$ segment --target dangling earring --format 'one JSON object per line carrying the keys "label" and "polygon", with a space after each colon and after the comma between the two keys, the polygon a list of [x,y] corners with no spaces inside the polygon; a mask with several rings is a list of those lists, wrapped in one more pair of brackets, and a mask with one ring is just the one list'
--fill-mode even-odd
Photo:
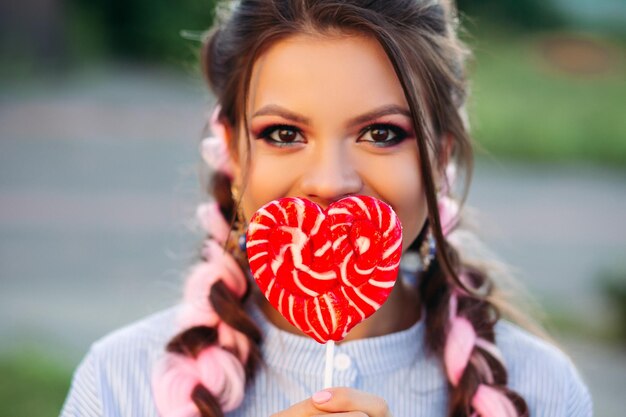
{"label": "dangling earring", "polygon": [[238,235],[238,246],[241,252],[245,253],[246,251],[246,235],[245,231],[242,231],[241,234]]}
{"label": "dangling earring", "polygon": [[422,272],[427,271],[430,266],[436,255],[436,241],[433,234],[430,226],[428,226],[427,234],[419,249],[419,258],[420,264],[417,270],[418,272]]}
{"label": "dangling earring", "polygon": [[403,281],[411,287],[417,287],[419,281],[419,277],[426,271],[427,271],[435,258],[436,254],[436,241],[429,225],[426,233],[417,251],[408,251],[402,256],[401,269]]}

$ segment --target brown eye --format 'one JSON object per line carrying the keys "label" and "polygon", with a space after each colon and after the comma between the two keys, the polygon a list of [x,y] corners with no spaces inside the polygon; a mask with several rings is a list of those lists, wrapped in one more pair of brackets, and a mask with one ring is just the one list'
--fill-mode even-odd
{"label": "brown eye", "polygon": [[256,138],[261,139],[273,146],[281,147],[298,146],[302,143],[306,143],[306,141],[299,129],[295,127],[287,125],[272,125],[263,130]]}
{"label": "brown eye", "polygon": [[407,131],[397,126],[389,124],[374,124],[376,125],[371,125],[362,130],[357,142],[364,142],[379,148],[391,147],[401,142],[408,137]]}
{"label": "brown eye", "polygon": [[277,140],[281,142],[291,143],[295,140],[297,136],[297,132],[295,130],[291,129],[281,128],[276,131]]}
{"label": "brown eye", "polygon": [[373,141],[378,142],[382,142],[388,140],[389,138],[390,133],[391,133],[389,129],[382,127],[378,128],[375,128],[371,130],[371,137]]}

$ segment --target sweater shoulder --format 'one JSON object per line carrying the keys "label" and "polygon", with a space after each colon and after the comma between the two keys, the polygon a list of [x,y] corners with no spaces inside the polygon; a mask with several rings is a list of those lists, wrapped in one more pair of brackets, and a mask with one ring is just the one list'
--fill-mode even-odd
{"label": "sweater shoulder", "polygon": [[170,308],[157,312],[122,327],[101,338],[92,345],[91,353],[96,355],[101,359],[127,356],[140,354],[152,356],[157,356],[164,352],[165,346],[178,330],[176,323],[176,319],[178,307],[170,307]]}
{"label": "sweater shoulder", "polygon": [[556,346],[548,341],[532,334],[509,322],[502,320],[496,326],[496,338],[497,344],[503,355],[508,375],[508,386],[522,396],[528,404],[533,416],[592,416],[591,398],[587,387],[569,356]]}
{"label": "sweater shoulder", "polygon": [[173,307],[151,315],[114,331],[92,344],[90,351],[84,358],[74,374],[72,384],[61,413],[62,417],[108,416],[157,417],[157,413],[152,396],[151,380],[154,364],[165,351],[166,344],[177,330],[176,322],[177,308]]}

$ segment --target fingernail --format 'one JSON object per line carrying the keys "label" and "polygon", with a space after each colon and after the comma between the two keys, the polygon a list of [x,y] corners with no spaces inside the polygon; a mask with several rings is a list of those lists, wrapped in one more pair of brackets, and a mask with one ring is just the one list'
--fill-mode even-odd
{"label": "fingernail", "polygon": [[329,391],[324,390],[316,392],[312,396],[312,401],[319,404],[324,403],[330,400],[333,394]]}

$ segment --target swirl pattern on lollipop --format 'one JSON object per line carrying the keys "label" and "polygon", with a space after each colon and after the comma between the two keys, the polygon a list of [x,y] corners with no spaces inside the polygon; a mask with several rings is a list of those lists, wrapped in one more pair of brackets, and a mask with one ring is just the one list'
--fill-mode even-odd
{"label": "swirl pattern on lollipop", "polygon": [[402,249],[402,231],[400,221],[389,205],[375,198],[367,196],[351,196],[333,203],[324,211],[316,203],[300,198],[285,198],[273,201],[260,208],[251,219],[247,235],[247,252],[251,271],[257,283],[267,299],[289,322],[320,343],[342,340],[353,327],[378,310],[387,298],[396,281]]}

